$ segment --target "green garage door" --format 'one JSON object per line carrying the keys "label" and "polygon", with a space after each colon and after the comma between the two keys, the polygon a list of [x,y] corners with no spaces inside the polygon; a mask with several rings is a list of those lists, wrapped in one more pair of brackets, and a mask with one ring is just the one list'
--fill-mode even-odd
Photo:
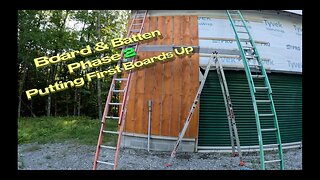
{"label": "green garage door", "polygon": [[[277,113],[281,133],[282,143],[298,142],[302,140],[302,75],[291,74],[272,73],[268,75],[273,92],[273,97]],[[201,95],[200,104],[199,136],[198,143],[199,146],[231,146],[227,117],[220,85],[216,71],[210,71],[206,80],[204,88]],[[225,71],[228,86],[234,110],[241,146],[245,146],[258,145],[257,131],[249,88],[244,71]],[[264,140],[264,144],[268,144],[275,143],[275,136],[270,134],[266,134],[263,136]],[[263,113],[262,111],[267,112],[267,109],[270,110],[270,106],[259,106],[259,112]],[[265,128],[272,124],[265,123],[263,124]],[[270,118],[270,123],[272,123]]]}

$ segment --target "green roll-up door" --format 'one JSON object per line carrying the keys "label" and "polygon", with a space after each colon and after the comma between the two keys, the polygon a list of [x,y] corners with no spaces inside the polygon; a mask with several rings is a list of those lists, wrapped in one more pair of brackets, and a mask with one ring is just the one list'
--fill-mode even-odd
{"label": "green roll-up door", "polygon": [[[273,96],[279,123],[281,133],[282,143],[298,142],[302,140],[302,76],[297,74],[270,73],[268,76],[273,92]],[[201,95],[200,104],[199,136],[198,143],[199,146],[230,146],[230,138],[227,117],[220,85],[216,71],[210,71],[207,78],[204,88]],[[258,145],[257,131],[249,88],[244,71],[225,71],[228,86],[234,110],[241,146],[245,146]],[[266,134],[263,136],[264,140],[264,144],[268,144],[275,143],[275,136],[270,134]],[[270,110],[269,105],[259,106],[259,112]],[[268,122],[263,124],[268,128]],[[272,123],[271,118],[269,123]]]}

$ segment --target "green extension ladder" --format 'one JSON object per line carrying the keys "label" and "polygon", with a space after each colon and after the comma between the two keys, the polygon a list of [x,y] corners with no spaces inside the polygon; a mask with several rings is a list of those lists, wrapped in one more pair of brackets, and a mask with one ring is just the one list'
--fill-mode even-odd
{"label": "green extension ladder", "polygon": [[[280,169],[284,171],[284,164],[280,131],[273,99],[272,96],[272,92],[268,77],[257,49],[254,41],[249,31],[245,21],[240,11],[238,10],[227,10],[227,14],[236,38],[237,44],[240,51],[241,57],[243,61],[244,67],[248,82],[252,99],[257,128],[258,137],[260,152],[260,165],[262,170],[266,169],[265,165],[268,163],[279,163]],[[277,148],[279,156],[277,159],[269,160],[265,160],[265,147],[273,148]],[[276,144],[264,144],[262,135],[271,137],[276,136]],[[265,105],[263,109],[262,106],[270,103],[270,113],[266,113]],[[273,119],[273,124],[272,122],[270,126],[270,119]],[[255,86],[260,83],[263,86]],[[266,98],[262,99],[263,94]],[[258,104],[260,108],[258,112]]]}

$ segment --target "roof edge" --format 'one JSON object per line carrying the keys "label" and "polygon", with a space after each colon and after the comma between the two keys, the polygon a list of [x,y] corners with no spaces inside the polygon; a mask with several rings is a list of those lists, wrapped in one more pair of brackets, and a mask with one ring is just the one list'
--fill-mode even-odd
{"label": "roof edge", "polygon": [[295,14],[302,15],[302,10],[284,10],[282,11],[289,12]]}

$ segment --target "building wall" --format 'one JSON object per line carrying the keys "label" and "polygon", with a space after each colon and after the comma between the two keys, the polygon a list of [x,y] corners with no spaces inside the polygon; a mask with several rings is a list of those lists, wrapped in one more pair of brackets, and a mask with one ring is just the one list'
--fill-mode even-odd
{"label": "building wall", "polygon": [[[302,73],[302,20],[301,16],[296,17],[280,14],[275,11],[262,12],[258,11],[241,11],[247,23],[251,35],[256,43],[255,43],[266,69],[279,72],[298,73]],[[202,47],[213,48],[220,52],[223,50],[238,50],[238,48],[235,40],[235,36],[229,20],[225,11],[217,11],[210,16],[208,15],[199,15],[198,23],[199,33],[199,45]],[[243,63],[239,57],[229,57],[220,57],[221,62],[224,67],[234,67],[243,68]],[[200,65],[205,66],[208,59],[206,54],[200,54]],[[241,39],[248,39],[248,34],[244,33],[237,33]],[[236,24],[240,24],[241,21],[234,18]],[[238,27],[237,29],[240,30],[245,28]],[[249,64],[253,63],[251,60]]]}
{"label": "building wall", "polygon": [[[267,70],[270,83],[272,88],[274,101],[280,128],[282,143],[295,145],[302,140],[302,65],[302,16],[282,14],[275,11],[241,11],[244,17],[247,21],[248,28],[256,44],[257,48]],[[227,117],[225,109],[220,86],[215,70],[211,70],[209,74],[201,96],[200,107],[198,146],[198,150],[221,149],[230,150],[231,145]],[[233,103],[241,147],[247,149],[254,149],[258,150],[258,139],[255,118],[247,79],[243,70],[243,63],[239,55],[219,54],[223,56],[219,58],[225,70],[233,70],[225,72],[231,99]],[[238,49],[233,31],[225,11],[216,11],[211,13],[201,14],[198,20],[200,48],[205,48],[217,50],[219,52],[230,52]],[[263,132],[263,138],[264,144],[270,144],[275,143],[275,135],[270,132]],[[200,66],[204,66],[207,64],[209,53],[200,53]],[[268,104],[263,105],[259,104],[259,112],[267,112],[271,109]],[[268,119],[267,123],[261,123],[262,127],[272,127],[272,119]],[[246,36],[240,35],[244,39],[248,39]],[[260,82],[261,86],[264,82]],[[257,97],[261,95],[256,94]]]}
{"label": "building wall", "polygon": [[[172,136],[177,137],[183,126],[189,110],[192,104],[199,85],[199,55],[196,53],[190,57],[186,56],[181,58],[177,58],[171,61],[163,63],[158,62],[153,66],[136,71],[132,77],[125,126],[124,132],[143,134],[147,134],[148,126],[148,100],[152,100],[153,105],[152,110],[152,117],[151,134],[159,136]],[[143,44],[144,45],[186,45],[198,46],[198,20],[197,16],[149,16],[146,20],[143,32],[148,32],[158,30],[162,33],[163,37]],[[189,127],[185,136],[187,138],[197,138],[198,132],[199,106],[194,113]],[[138,52],[139,60],[156,56],[161,54],[161,52]]]}
{"label": "building wall", "polygon": [[[148,128],[148,100],[152,100],[151,149],[156,150],[170,150],[174,143],[174,138],[164,138],[164,136],[177,137],[183,126],[199,86],[199,65],[205,64],[209,54],[201,53],[196,53],[189,57],[178,58],[164,63],[157,62],[154,66],[136,71],[133,76],[126,116],[124,146],[146,149],[146,136]],[[216,50],[220,52],[232,52],[237,51],[234,35],[228,22],[225,11],[150,11],[145,23],[144,32],[159,30],[163,34],[163,38],[144,43],[140,47],[148,47],[180,45],[187,46],[199,46],[200,51],[206,47],[208,51]],[[264,65],[269,72],[286,73],[296,74],[298,80],[302,70],[302,47],[301,41],[297,37],[301,37],[302,29],[301,16],[274,11],[243,11],[244,18],[248,20],[252,27],[258,26],[258,29],[251,28],[255,41],[259,41],[257,46],[262,58],[272,60],[275,66]],[[217,147],[227,147],[230,142],[228,138],[227,119],[222,101],[213,101],[222,105],[220,109],[206,105],[206,100],[202,95],[200,105],[196,109],[188,129],[184,137],[188,139],[187,143],[182,151],[189,151],[196,148],[198,143],[198,135],[209,133],[199,144],[199,149],[204,146]],[[254,140],[246,142],[245,136],[257,139],[254,118],[250,121],[252,128],[246,131],[246,120],[252,116],[253,111],[249,109],[247,114],[242,117],[245,123],[239,122],[239,131],[245,145],[251,146],[256,144]],[[284,120],[279,124],[286,128],[287,135],[292,131],[300,131],[294,136],[286,136],[284,143],[295,142],[301,138],[302,116],[298,114],[294,123]],[[243,70],[241,59],[233,56],[220,58],[225,70]],[[267,32],[267,25],[264,20],[279,21],[284,29],[285,33],[280,31],[274,32],[270,31],[269,37],[274,35],[273,39],[261,37],[261,32]],[[280,119],[290,114],[286,109],[287,97],[282,93],[287,91],[286,86],[279,91],[273,89],[275,94],[279,93],[278,97],[281,107],[278,115]],[[199,127],[202,132],[198,132],[199,124],[204,123],[204,118],[199,117],[199,107],[211,111],[220,111],[216,114],[210,115],[212,128],[205,126]],[[294,49],[286,49],[288,44],[275,42],[285,39],[290,42],[290,38],[283,36],[286,32],[296,35],[293,46],[297,46],[294,53],[289,53]],[[159,55],[161,51],[143,51],[138,52],[139,60]],[[210,22],[216,36],[209,37],[198,31],[203,31]],[[297,100],[290,107],[302,109],[301,92],[292,96]],[[237,98],[244,96],[242,91],[234,99],[236,110],[244,106],[240,101],[237,105]],[[226,132],[220,133],[223,129],[219,128],[214,120],[220,118]],[[271,84],[279,81],[283,82],[283,76],[274,76],[270,75],[277,78],[270,79]],[[225,139],[219,145],[215,132]],[[287,61],[296,62],[296,66],[283,66]],[[228,86],[238,86],[238,84],[228,82]],[[226,81],[236,78],[233,73]],[[286,51],[284,59],[280,58],[283,51]],[[245,106],[250,107],[250,96]],[[276,65],[280,59],[282,66]],[[210,142],[207,137],[215,139]],[[243,84],[244,88],[248,88],[247,84]],[[205,87],[204,92],[210,90]],[[286,103],[281,102],[283,98]],[[294,83],[299,84],[300,80]],[[208,39],[203,41],[203,37]],[[219,91],[220,87],[215,87]]]}
{"label": "building wall", "polygon": [[[273,93],[273,99],[277,114],[281,136],[282,143],[289,143],[300,142],[302,139],[302,76],[298,74],[274,73],[269,73],[268,76]],[[216,70],[210,71],[200,98],[200,106],[198,146],[207,147],[226,147],[231,145],[228,122],[222,92]],[[246,76],[244,71],[239,71],[229,70],[225,72],[224,70],[233,107],[237,129],[238,131],[241,147],[252,146],[258,145],[258,137],[255,117],[249,88]],[[275,132],[263,132],[262,136],[264,144],[276,144]],[[273,119],[269,117],[260,118],[261,128],[273,128]],[[267,114],[271,113],[270,105],[266,103],[264,104],[260,103],[258,106],[258,112]],[[267,99],[266,94],[258,91],[256,94],[257,99]],[[263,82],[261,78],[261,81],[255,80],[255,85],[262,86]]]}

